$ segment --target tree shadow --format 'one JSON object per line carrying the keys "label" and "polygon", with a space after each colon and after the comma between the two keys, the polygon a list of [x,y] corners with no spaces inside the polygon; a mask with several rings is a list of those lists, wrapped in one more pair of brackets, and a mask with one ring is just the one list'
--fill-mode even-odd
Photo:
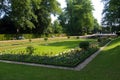
{"label": "tree shadow", "polygon": [[[80,42],[81,41],[61,41],[63,42],[58,42],[50,43],[46,46],[52,46],[56,47],[65,46],[67,48],[73,48],[78,47],[78,46]],[[43,43],[42,45],[44,45]]]}

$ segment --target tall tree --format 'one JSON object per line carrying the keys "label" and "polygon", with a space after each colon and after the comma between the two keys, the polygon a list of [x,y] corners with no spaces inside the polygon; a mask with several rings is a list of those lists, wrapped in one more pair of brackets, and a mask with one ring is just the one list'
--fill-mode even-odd
{"label": "tall tree", "polygon": [[[48,27],[51,25],[51,19],[50,15],[52,14],[56,15],[56,14],[60,13],[61,10],[60,5],[57,1],[58,0],[20,0],[22,1],[14,0],[0,0],[0,12],[2,13],[1,16],[4,15],[5,15],[9,16],[10,20],[11,20],[15,23],[13,24],[18,28],[17,30],[23,31],[27,30],[27,32],[39,33],[42,34],[47,28]],[[31,30],[32,29],[34,30]]]}
{"label": "tall tree", "polygon": [[[91,31],[93,28],[94,18],[92,12],[93,8],[91,4],[91,1],[89,0],[66,0],[67,6],[65,10],[66,11],[62,13],[64,14],[59,15],[61,16],[59,17],[60,21],[61,22],[67,25],[65,27],[67,26],[67,31],[69,31],[69,34],[76,35],[78,35],[91,32]],[[65,23],[63,21],[63,19],[66,20]]]}
{"label": "tall tree", "polygon": [[15,22],[17,27],[19,28],[20,27],[24,27],[22,28],[26,27],[33,28],[35,27],[33,23],[31,21],[33,18],[36,22],[37,20],[37,16],[34,14],[32,6],[32,1],[30,0],[24,0],[20,1],[16,0],[11,0],[11,8],[12,10],[11,15],[11,19]]}
{"label": "tall tree", "polygon": [[53,24],[53,29],[54,33],[59,33],[59,34],[63,32],[62,27],[59,23],[58,19],[57,21],[56,19]]}
{"label": "tall tree", "polygon": [[38,18],[38,22],[36,22],[38,23],[34,22],[36,26],[35,30],[34,28],[33,30],[34,34],[36,32],[41,34],[45,32],[46,33],[49,28],[47,27],[51,27],[51,19],[50,15],[53,14],[55,15],[60,13],[61,11],[60,4],[55,0],[42,0],[40,4],[40,8],[36,9],[34,7],[34,12],[37,16]]}
{"label": "tall tree", "polygon": [[120,0],[101,0],[104,2],[105,6],[104,5],[103,15],[104,15],[102,23],[105,25],[113,27],[111,26],[120,26]]}
{"label": "tall tree", "polygon": [[94,26],[93,33],[96,33],[101,31],[102,29],[102,28],[99,24],[97,20],[98,19],[94,19]]}

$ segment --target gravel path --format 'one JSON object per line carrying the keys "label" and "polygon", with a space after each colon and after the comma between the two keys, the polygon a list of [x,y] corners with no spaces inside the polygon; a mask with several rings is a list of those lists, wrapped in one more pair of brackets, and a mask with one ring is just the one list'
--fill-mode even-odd
{"label": "gravel path", "polygon": [[8,63],[15,64],[19,64],[33,66],[37,66],[42,67],[53,68],[60,69],[71,70],[80,71],[82,69],[90,62],[104,49],[109,43],[110,45],[110,42],[109,42],[103,47],[102,47],[96,52],[88,58],[83,62],[79,64],[79,65],[74,68],[64,67],[58,66],[48,65],[38,64],[30,63],[18,62],[12,61],[0,60],[0,62]]}

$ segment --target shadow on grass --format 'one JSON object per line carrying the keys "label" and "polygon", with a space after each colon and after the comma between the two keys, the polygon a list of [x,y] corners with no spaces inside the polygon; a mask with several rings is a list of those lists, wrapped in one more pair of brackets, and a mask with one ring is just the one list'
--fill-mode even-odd
{"label": "shadow on grass", "polygon": [[[48,46],[52,46],[56,47],[65,46],[67,48],[73,48],[78,47],[78,46],[80,42],[81,41],[63,41],[61,42],[49,43]],[[43,45],[44,45],[44,44],[43,43]]]}
{"label": "shadow on grass", "polygon": [[64,49],[75,48],[79,47],[79,43],[82,41],[86,41],[93,42],[96,40],[90,39],[78,39],[76,40],[70,40],[57,42],[51,43],[47,43],[46,41],[46,44],[39,44],[38,46],[42,46],[41,45],[43,46],[54,47],[64,47]]}

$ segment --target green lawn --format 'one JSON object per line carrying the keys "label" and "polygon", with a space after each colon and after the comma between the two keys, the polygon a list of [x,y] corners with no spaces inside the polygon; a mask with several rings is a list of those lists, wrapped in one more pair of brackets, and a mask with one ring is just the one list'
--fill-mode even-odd
{"label": "green lawn", "polygon": [[96,57],[92,62],[88,64],[88,66],[83,69],[84,70],[78,71],[63,70],[59,69],[54,69],[39,67],[35,67],[22,65],[10,64],[4,63],[0,63],[0,80],[120,80],[120,38],[116,40],[115,40]]}
{"label": "green lawn", "polygon": [[3,54],[3,51],[5,51],[5,53],[12,53],[17,54],[22,53],[26,53],[26,48],[27,46],[31,46],[34,47],[34,51],[33,55],[49,55],[49,56],[61,53],[62,52],[70,50],[70,49],[78,47],[80,42],[83,41],[88,41],[92,42],[90,41],[96,41],[92,39],[61,39],[63,40],[59,39],[55,39],[53,40],[44,41],[40,40],[42,41],[38,41],[28,42],[24,41],[24,43],[20,42],[8,43],[2,43],[2,45],[0,47],[1,50],[0,50]]}

